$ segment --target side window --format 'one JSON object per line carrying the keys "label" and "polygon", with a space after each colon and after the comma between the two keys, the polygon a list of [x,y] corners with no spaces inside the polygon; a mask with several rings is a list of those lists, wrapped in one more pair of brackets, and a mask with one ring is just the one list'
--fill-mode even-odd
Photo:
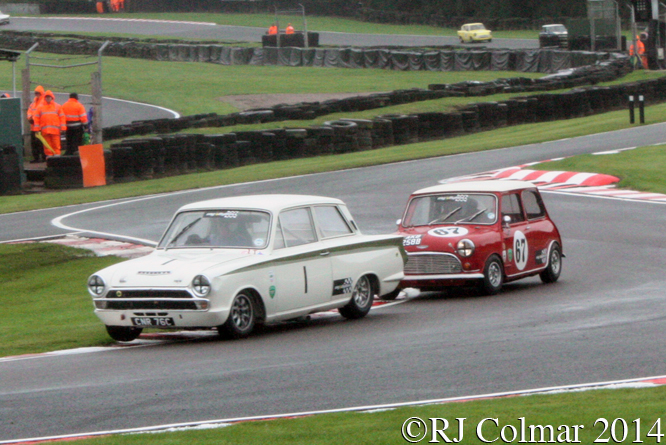
{"label": "side window", "polygon": [[285,247],[291,247],[311,243],[317,241],[309,209],[304,208],[285,211],[280,214],[278,223],[284,240]]}
{"label": "side window", "polygon": [[322,237],[327,238],[346,235],[353,233],[346,221],[335,206],[318,206],[313,208]]}
{"label": "side window", "polygon": [[279,219],[278,220],[276,230],[274,245],[274,249],[280,249],[286,247],[284,236],[281,225]]}
{"label": "side window", "polygon": [[501,203],[502,211],[502,219],[503,221],[505,216],[509,216],[511,219],[511,223],[521,222],[524,221],[524,217],[522,211],[519,198],[517,194],[511,194],[507,195],[503,195]]}
{"label": "side window", "polygon": [[528,219],[536,219],[545,216],[545,209],[543,203],[538,194],[533,191],[529,190],[525,190],[522,194],[523,203],[525,210]]}

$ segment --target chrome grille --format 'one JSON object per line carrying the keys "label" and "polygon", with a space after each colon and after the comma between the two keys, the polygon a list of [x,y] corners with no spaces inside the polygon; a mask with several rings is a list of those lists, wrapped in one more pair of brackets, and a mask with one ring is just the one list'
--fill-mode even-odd
{"label": "chrome grille", "polygon": [[105,304],[105,309],[114,310],[197,310],[198,308],[194,301],[160,300],[108,300]]}
{"label": "chrome grille", "polygon": [[428,254],[409,254],[404,270],[407,275],[447,274],[461,273],[462,267],[458,258],[452,254],[442,253],[435,254],[430,253]]}
{"label": "chrome grille", "polygon": [[106,298],[137,299],[143,299],[147,298],[152,299],[156,298],[161,299],[169,298],[180,299],[188,299],[193,297],[188,291],[184,290],[154,289],[142,289],[134,290],[112,289],[107,293]]}

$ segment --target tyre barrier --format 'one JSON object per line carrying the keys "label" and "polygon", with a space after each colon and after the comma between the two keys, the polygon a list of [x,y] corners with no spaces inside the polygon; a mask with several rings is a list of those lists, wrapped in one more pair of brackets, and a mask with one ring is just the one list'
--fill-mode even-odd
{"label": "tyre barrier", "polygon": [[5,145],[0,147],[0,195],[7,195],[20,194],[22,190],[21,187],[21,179],[20,160],[16,146],[10,145]]}
{"label": "tyre barrier", "polygon": [[[44,172],[44,187],[51,189],[62,189],[83,188],[83,172],[80,157],[77,155],[70,156],[51,156],[46,158],[46,168]],[[105,165],[111,165],[112,159],[112,154],[110,150],[104,150]],[[107,181],[111,181],[112,176],[111,171],[107,166]]]}

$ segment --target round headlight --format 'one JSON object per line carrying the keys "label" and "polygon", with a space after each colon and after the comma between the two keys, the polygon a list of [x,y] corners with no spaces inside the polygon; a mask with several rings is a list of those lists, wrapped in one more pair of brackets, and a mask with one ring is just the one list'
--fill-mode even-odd
{"label": "round headlight", "polygon": [[456,250],[458,254],[462,257],[469,257],[474,253],[475,247],[474,243],[468,239],[461,239],[457,244]]}
{"label": "round headlight", "polygon": [[93,296],[98,297],[102,296],[105,290],[105,284],[103,280],[100,276],[96,275],[92,275],[88,281],[88,287],[89,291]]}
{"label": "round headlight", "polygon": [[211,291],[211,286],[210,282],[206,276],[199,275],[194,278],[192,282],[192,286],[195,292],[196,293],[201,296],[205,296]]}

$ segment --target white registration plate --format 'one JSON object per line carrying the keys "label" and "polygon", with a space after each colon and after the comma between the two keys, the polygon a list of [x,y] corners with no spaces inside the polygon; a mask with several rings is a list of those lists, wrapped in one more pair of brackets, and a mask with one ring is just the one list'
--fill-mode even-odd
{"label": "white registration plate", "polygon": [[167,317],[132,317],[132,322],[134,326],[145,327],[162,327],[175,326],[173,318]]}

